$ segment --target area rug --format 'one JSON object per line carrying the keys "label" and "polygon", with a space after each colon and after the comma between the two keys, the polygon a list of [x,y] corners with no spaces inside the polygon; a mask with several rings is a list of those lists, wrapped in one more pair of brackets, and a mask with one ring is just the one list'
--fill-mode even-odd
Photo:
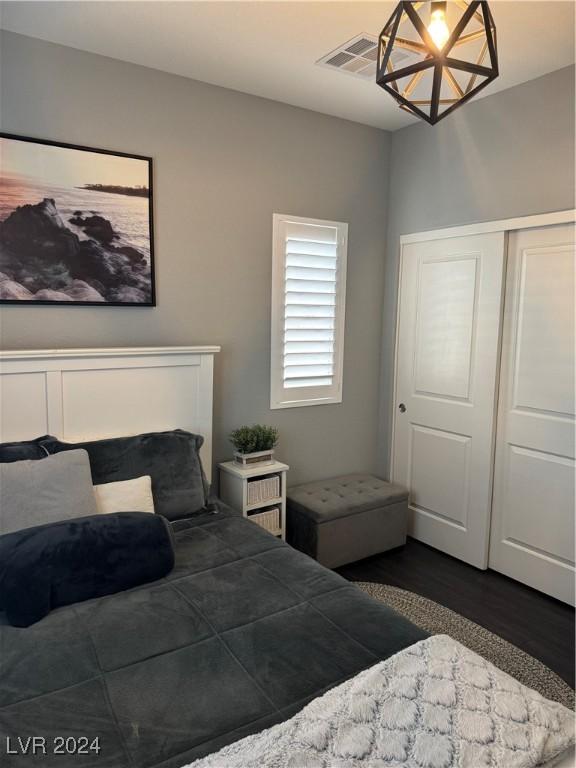
{"label": "area rug", "polygon": [[566,682],[541,662],[502,638],[459,614],[433,601],[406,590],[391,586],[366,582],[353,582],[361,589],[374,598],[384,603],[430,634],[444,634],[452,637],[525,685],[549,699],[556,701],[573,710],[575,705],[575,692]]}

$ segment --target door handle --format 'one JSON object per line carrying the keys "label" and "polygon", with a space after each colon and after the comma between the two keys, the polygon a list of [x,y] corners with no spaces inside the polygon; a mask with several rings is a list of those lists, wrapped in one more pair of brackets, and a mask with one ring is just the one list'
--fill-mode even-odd
{"label": "door handle", "polygon": [[406,411],[406,407],[404,403],[400,403],[398,407],[401,413],[405,413]]}

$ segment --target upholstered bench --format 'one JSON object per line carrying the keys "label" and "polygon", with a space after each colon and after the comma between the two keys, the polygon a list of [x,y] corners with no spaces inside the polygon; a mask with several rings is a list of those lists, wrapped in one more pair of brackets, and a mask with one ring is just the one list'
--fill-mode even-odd
{"label": "upholstered bench", "polygon": [[287,495],[287,543],[313,557],[326,567],[333,568],[403,545],[406,539],[408,493],[405,489],[368,474],[351,474],[289,488]]}

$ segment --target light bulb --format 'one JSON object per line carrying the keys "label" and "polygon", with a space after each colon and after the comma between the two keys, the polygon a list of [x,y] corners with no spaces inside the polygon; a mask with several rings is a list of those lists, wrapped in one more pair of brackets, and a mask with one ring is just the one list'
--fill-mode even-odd
{"label": "light bulb", "polygon": [[445,2],[432,2],[430,22],[427,28],[430,35],[434,43],[439,50],[443,48],[450,36],[450,31],[447,25],[446,20]]}

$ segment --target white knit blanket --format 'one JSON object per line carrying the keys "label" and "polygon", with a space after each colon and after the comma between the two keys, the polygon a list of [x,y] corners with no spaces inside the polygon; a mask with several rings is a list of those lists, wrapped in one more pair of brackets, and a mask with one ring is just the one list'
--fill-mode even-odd
{"label": "white knit blanket", "polygon": [[529,768],[553,765],[574,742],[574,713],[531,690],[448,636],[438,635],[423,640],[365,671],[314,700],[291,719],[228,746],[216,753],[192,763],[188,768],[420,768]]}

